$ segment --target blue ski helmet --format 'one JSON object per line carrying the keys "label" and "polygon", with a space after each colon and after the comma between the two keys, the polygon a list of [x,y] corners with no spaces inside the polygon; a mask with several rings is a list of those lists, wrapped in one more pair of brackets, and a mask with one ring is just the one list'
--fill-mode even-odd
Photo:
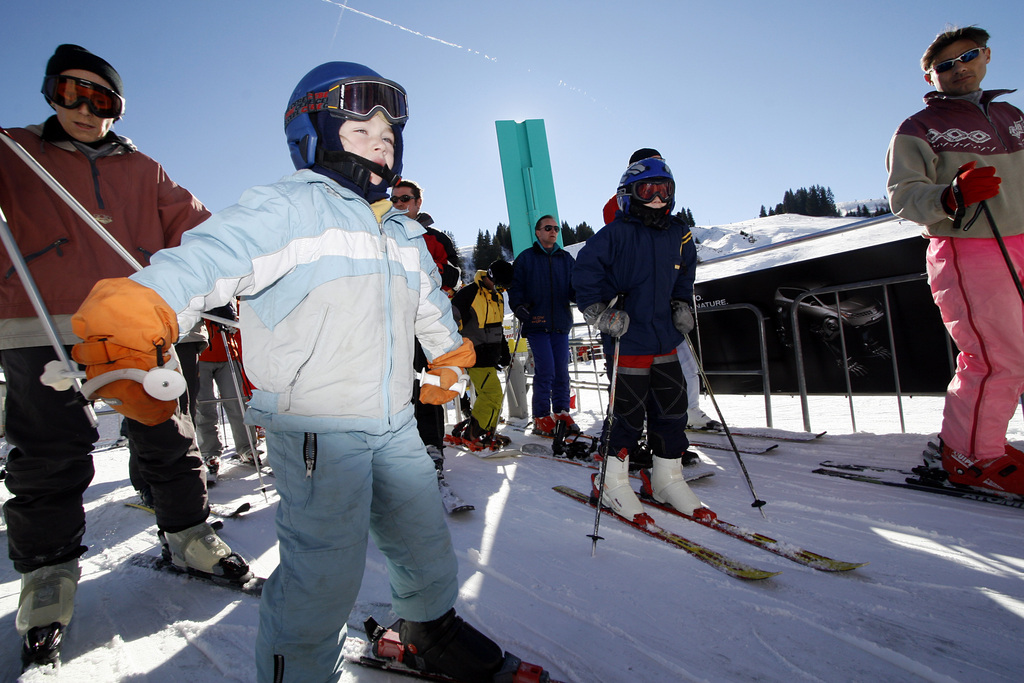
{"label": "blue ski helmet", "polygon": [[375,163],[370,170],[384,177],[388,186],[398,179],[402,166],[402,132],[409,115],[406,92],[402,86],[381,76],[366,66],[349,62],[329,62],[314,68],[301,79],[290,96],[284,120],[287,142],[293,163],[297,170],[322,165],[346,176],[351,176],[353,163],[344,169],[333,167],[323,160],[324,152],[343,152],[337,133],[342,123],[347,120],[367,120],[381,111],[391,125],[395,136],[394,164],[389,174],[381,174]]}
{"label": "blue ski helmet", "polygon": [[[663,179],[669,181],[671,188],[671,197],[661,197],[667,204],[664,210],[659,209],[658,213],[670,214],[674,205],[674,178],[670,169],[664,160],[652,157],[641,160],[631,164],[621,177],[616,194],[616,199],[620,210],[625,214],[630,214],[632,200],[636,199],[638,204],[644,202],[635,193],[636,184],[641,184],[658,179]],[[638,207],[634,207],[633,215],[635,214]]]}

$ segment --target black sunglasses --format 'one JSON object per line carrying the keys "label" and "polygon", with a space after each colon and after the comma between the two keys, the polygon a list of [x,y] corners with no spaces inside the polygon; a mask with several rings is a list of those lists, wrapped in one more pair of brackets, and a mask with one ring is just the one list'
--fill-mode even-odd
{"label": "black sunglasses", "polygon": [[549,231],[559,232],[560,228],[558,226],[550,225],[545,226],[541,226],[538,231],[542,230],[544,231],[551,232]]}
{"label": "black sunglasses", "polygon": [[391,200],[394,204],[399,202],[404,203],[409,202],[415,199],[415,197],[407,194],[408,195],[392,196]]}
{"label": "black sunglasses", "polygon": [[931,69],[937,74],[944,73],[953,69],[957,61],[965,63],[971,62],[979,56],[984,47],[977,47],[963,53],[957,57],[935,64]]}

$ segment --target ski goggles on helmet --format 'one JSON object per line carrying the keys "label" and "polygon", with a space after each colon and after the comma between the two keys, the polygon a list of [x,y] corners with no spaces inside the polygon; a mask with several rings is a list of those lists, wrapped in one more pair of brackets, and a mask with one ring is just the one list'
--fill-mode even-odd
{"label": "ski goggles on helmet", "polygon": [[661,178],[657,178],[647,181],[640,181],[632,183],[630,191],[632,196],[641,202],[646,204],[651,202],[658,198],[667,203],[671,202],[674,196],[674,191],[675,185],[673,179]]}
{"label": "ski goggles on helmet", "polygon": [[959,62],[967,63],[972,61],[977,58],[985,47],[977,47],[963,53],[957,57],[935,64],[931,70],[938,74],[947,72],[954,68],[955,64]]}
{"label": "ski goggles on helmet", "polygon": [[350,80],[344,80],[334,83],[326,91],[311,92],[293,103],[286,112],[285,125],[297,116],[301,114],[319,111],[336,112],[344,117],[359,120],[367,120],[378,111],[382,112],[391,124],[404,123],[408,118],[408,108],[406,92],[399,84],[383,79],[369,79],[365,77],[357,77]]}
{"label": "ski goggles on helmet", "polygon": [[41,91],[51,103],[67,109],[77,109],[84,103],[95,116],[105,119],[116,119],[123,115],[125,107],[125,100],[112,90],[96,83],[77,77],[62,75],[53,75],[45,77]]}

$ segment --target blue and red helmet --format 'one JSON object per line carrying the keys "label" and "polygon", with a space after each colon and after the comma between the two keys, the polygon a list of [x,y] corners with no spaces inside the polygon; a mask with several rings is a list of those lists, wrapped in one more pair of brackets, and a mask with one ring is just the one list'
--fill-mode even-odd
{"label": "blue and red helmet", "polygon": [[[293,163],[298,170],[320,166],[336,172],[365,187],[368,182],[368,173],[372,172],[384,178],[383,190],[395,183],[402,169],[403,130],[408,117],[407,93],[402,86],[381,76],[366,66],[349,62],[329,62],[314,68],[301,79],[291,94],[284,120],[287,142]],[[343,151],[337,131],[345,120],[367,120],[378,113],[382,113],[390,124],[395,135],[394,166],[386,170],[374,163]]]}
{"label": "blue and red helmet", "polygon": [[[659,209],[658,213],[670,214],[674,205],[675,184],[672,172],[664,160],[652,157],[636,161],[629,166],[621,177],[616,194],[616,198],[619,209],[625,214],[637,215],[637,208],[659,197],[667,203],[664,210]],[[634,201],[638,206],[633,207]]]}

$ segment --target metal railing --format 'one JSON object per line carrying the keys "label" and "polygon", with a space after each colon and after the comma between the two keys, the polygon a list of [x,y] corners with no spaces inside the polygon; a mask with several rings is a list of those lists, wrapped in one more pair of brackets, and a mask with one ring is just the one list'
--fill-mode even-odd
{"label": "metal railing", "polygon": [[[765,410],[766,426],[772,428],[773,424],[770,383],[765,325],[765,318],[759,307],[753,304],[728,304],[719,306],[712,306],[697,309],[697,316],[728,311],[744,310],[753,314],[756,324],[759,352],[760,368],[745,370],[710,370],[702,365],[705,375],[753,376],[761,377],[762,389],[765,402]],[[699,324],[696,328],[698,349],[702,349]],[[701,358],[696,360],[701,363]]]}
{"label": "metal railing", "polygon": [[[839,293],[881,287],[883,291],[884,317],[886,322],[894,390],[897,403],[902,433],[906,432],[902,392],[899,373],[899,361],[895,343],[890,304],[890,288],[894,285],[927,280],[926,273],[922,273],[819,288],[800,293],[791,303],[789,312],[793,341],[794,356],[804,429],[808,432],[812,431],[809,408],[806,371],[804,364],[803,347],[798,321],[801,301],[811,297],[832,294],[835,298],[835,312],[837,319],[847,398],[850,410],[852,429],[856,433],[856,415],[854,407],[850,365],[847,350],[845,328],[839,305]],[[951,370],[954,366],[953,351],[949,338],[946,334],[946,344]]]}

